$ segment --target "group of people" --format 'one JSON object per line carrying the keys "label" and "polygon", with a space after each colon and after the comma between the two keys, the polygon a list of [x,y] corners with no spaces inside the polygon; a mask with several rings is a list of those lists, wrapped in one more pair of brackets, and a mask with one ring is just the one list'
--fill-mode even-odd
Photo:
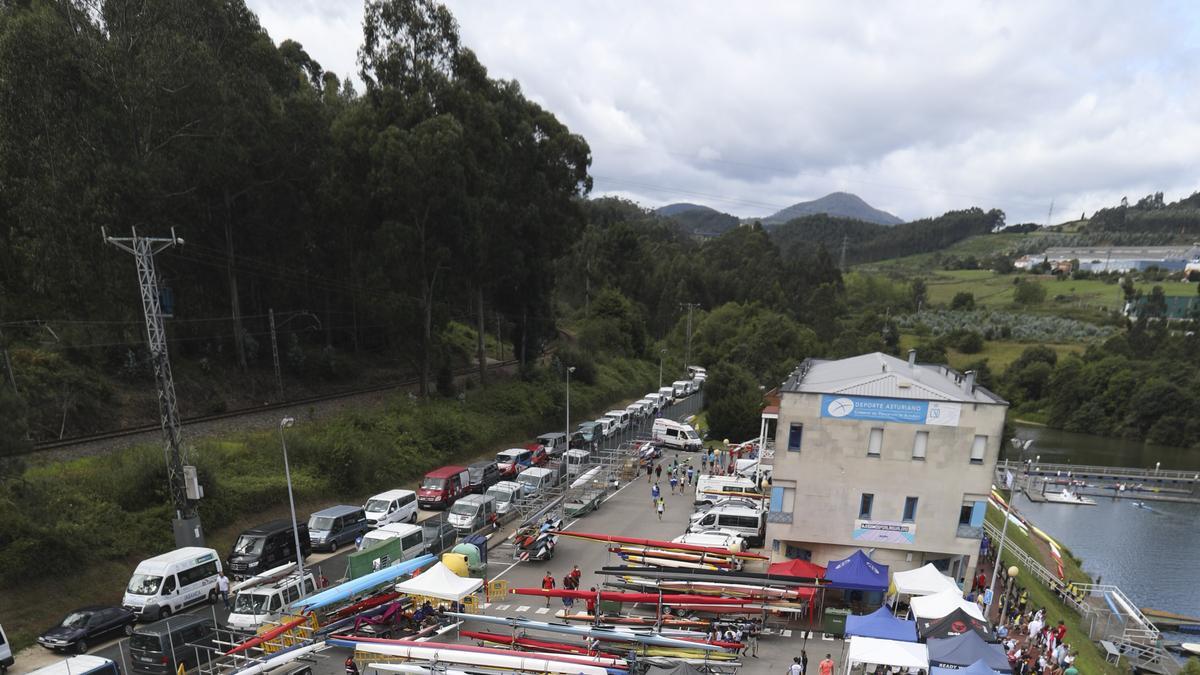
{"label": "group of people", "polygon": [[[578,565],[574,565],[571,571],[566,574],[562,580],[562,588],[566,590],[578,590],[582,574]],[[553,590],[556,586],[556,582],[552,573],[548,570],[543,578],[541,587],[545,590]],[[574,598],[568,597],[563,597],[562,601],[565,609],[571,610],[574,603]],[[550,596],[546,597],[546,606],[550,607]],[[592,603],[589,602],[589,611],[592,611]]]}
{"label": "group of people", "polygon": [[1078,655],[1065,640],[1067,628],[1062,620],[1052,626],[1046,621],[1044,608],[1032,611],[1019,610],[1012,620],[999,626],[996,634],[1003,639],[1003,644],[1014,675],[1078,675],[1078,670],[1073,666]]}
{"label": "group of people", "polygon": [[731,643],[740,643],[741,647],[739,651],[740,655],[758,658],[758,639],[762,627],[759,619],[731,622],[722,627],[715,622],[709,627],[708,640],[712,642],[721,641]]}
{"label": "group of people", "polygon": [[[801,655],[793,658],[793,663],[789,668],[788,675],[807,675],[809,659],[805,650],[801,650]],[[818,675],[833,675],[834,669],[834,663],[830,654],[827,653],[824,659],[819,663],[818,670]]]}

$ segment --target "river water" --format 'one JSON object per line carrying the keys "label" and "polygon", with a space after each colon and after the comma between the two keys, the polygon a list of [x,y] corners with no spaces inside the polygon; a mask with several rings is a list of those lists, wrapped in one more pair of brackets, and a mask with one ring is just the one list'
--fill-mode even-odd
{"label": "river water", "polygon": [[[1084,570],[1094,578],[1119,586],[1140,607],[1150,607],[1200,617],[1200,504],[1148,502],[1152,510],[1133,507],[1130,500],[1107,500],[1097,497],[1097,506],[1075,506],[1047,503],[1036,504],[1018,496],[1013,505],[1082,560]],[[1019,426],[1018,438],[1034,440],[1024,458],[1042,457],[1042,461],[1099,465],[1152,467],[1159,461],[1164,469],[1200,470],[1200,451],[1144,445],[1140,443],[1034,427]]]}

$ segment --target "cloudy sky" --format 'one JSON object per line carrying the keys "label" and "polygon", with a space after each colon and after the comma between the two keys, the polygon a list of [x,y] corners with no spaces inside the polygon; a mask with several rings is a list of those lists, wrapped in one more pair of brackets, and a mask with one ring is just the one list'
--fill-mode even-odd
{"label": "cloudy sky", "polygon": [[[795,202],[839,190],[853,193],[907,220],[973,205],[1004,208],[1011,222],[1045,222],[1053,199],[1055,222],[1161,189],[1170,201],[1200,189],[1200,8],[1196,3],[1062,2],[768,2],[664,1],[588,2],[450,0],[464,43],[475,51],[494,77],[519,80],[525,92],[589,140],[597,194],[623,195],[648,206],[688,200],[743,216],[765,215]],[[361,34],[362,0],[246,0],[276,42],[295,38],[328,70],[352,75]]]}

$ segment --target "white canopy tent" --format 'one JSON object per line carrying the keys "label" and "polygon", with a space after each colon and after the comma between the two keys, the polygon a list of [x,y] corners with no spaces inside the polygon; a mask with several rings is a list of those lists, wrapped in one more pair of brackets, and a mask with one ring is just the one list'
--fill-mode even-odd
{"label": "white canopy tent", "polygon": [[910,607],[913,614],[917,619],[940,619],[960,608],[969,615],[982,621],[986,621],[982,611],[977,604],[966,600],[958,589],[948,590],[931,595],[911,598]]}
{"label": "white canopy tent", "polygon": [[442,563],[438,562],[435,566],[418,576],[396,585],[396,591],[400,593],[430,597],[459,602],[474,593],[482,587],[483,579],[465,578],[457,575]]}
{"label": "white canopy tent", "polygon": [[923,669],[927,671],[929,667],[928,651],[925,644],[873,638],[858,636],[854,636],[850,639],[847,655],[846,673],[850,673],[855,664],[867,664],[891,666],[899,668]]}
{"label": "white canopy tent", "polygon": [[961,590],[953,579],[943,574],[930,563],[920,568],[893,574],[893,582],[897,593],[901,595],[918,596],[933,595],[945,591],[956,591],[961,597]]}

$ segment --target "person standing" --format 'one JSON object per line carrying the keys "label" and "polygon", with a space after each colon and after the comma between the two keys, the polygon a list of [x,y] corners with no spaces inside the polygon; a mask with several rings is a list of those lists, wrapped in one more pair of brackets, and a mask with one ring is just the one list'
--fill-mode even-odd
{"label": "person standing", "polygon": [[661,478],[662,472],[662,468],[661,464],[655,466],[655,476],[656,480],[660,480]]}
{"label": "person standing", "polygon": [[[542,580],[542,590],[553,590],[555,587],[555,580],[551,573],[548,570]],[[550,596],[548,594],[546,600],[546,606],[550,607]]]}
{"label": "person standing", "polygon": [[807,675],[807,668],[809,660],[807,655],[806,650],[802,649],[800,658],[800,662],[802,667],[802,675]]}
{"label": "person standing", "polygon": [[694,484],[694,478],[695,472],[693,468],[689,465],[687,468],[686,474],[687,484]]}
{"label": "person standing", "polygon": [[833,675],[834,667],[834,663],[830,654],[827,653],[826,657],[819,663],[819,675]]}
{"label": "person standing", "polygon": [[577,564],[573,566],[573,570],[569,573],[573,580],[573,584],[572,588],[577,589],[579,588],[581,579],[581,572]]}
{"label": "person standing", "polygon": [[[570,573],[569,573],[563,577],[563,588],[566,590],[574,590],[573,586],[574,580]],[[574,600],[571,596],[564,595],[562,599],[565,611],[569,613],[572,609]]]}
{"label": "person standing", "polygon": [[804,675],[803,667],[802,666],[800,657],[794,657],[793,662],[788,671],[788,675]]}
{"label": "person standing", "polygon": [[672,494],[676,494],[678,486],[678,479],[673,472],[670,478],[670,485]]}
{"label": "person standing", "polygon": [[658,520],[661,522],[665,508],[665,501],[662,497],[658,497],[657,504],[656,511],[657,509]]}
{"label": "person standing", "polygon": [[596,588],[593,586],[590,590],[591,594],[586,601],[586,609],[589,615],[591,615],[594,619],[596,616],[597,603],[596,592]]}
{"label": "person standing", "polygon": [[229,581],[222,571],[218,573],[217,584],[217,588],[223,602],[226,611],[230,611],[230,605],[228,597],[229,587]]}
{"label": "person standing", "polygon": [[660,490],[659,485],[656,481],[651,487],[651,491],[652,505],[656,504],[658,499],[660,496]]}

